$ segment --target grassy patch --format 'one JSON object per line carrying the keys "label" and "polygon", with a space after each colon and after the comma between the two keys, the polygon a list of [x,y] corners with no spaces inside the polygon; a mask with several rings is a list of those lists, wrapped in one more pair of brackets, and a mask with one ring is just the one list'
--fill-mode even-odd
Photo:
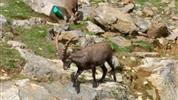
{"label": "grassy patch", "polygon": [[7,18],[20,19],[24,19],[29,18],[33,16],[39,16],[39,14],[34,12],[32,9],[21,0],[2,0],[1,2],[5,3],[5,5],[1,7],[0,8],[1,14],[7,17]]}
{"label": "grassy patch", "polygon": [[130,46],[128,47],[123,47],[119,46],[116,44],[110,41],[109,43],[111,44],[112,49],[118,53],[120,54],[118,55],[127,55],[130,51],[131,53],[131,47]]}
{"label": "grassy patch", "polygon": [[70,24],[69,27],[70,30],[75,30],[79,29],[83,31],[87,30],[86,29],[87,23],[83,21],[77,24]]}
{"label": "grassy patch", "polygon": [[147,51],[152,51],[153,49],[153,45],[150,43],[146,41],[141,40],[139,41],[135,41],[133,44],[133,46],[137,46],[141,47]]}
{"label": "grassy patch", "polygon": [[8,44],[1,42],[0,43],[0,69],[9,70],[13,71],[13,72],[18,70],[24,62],[24,59],[22,58],[17,50],[11,48]]}
{"label": "grassy patch", "polygon": [[47,39],[47,34],[48,34],[47,30],[47,26],[42,26],[42,25],[40,26],[33,26],[29,29],[25,29],[20,27],[18,29],[17,27],[17,31],[21,34],[17,37],[18,40],[23,42],[24,43],[28,46],[28,48],[32,49],[33,51],[34,52],[39,55],[49,58],[55,58],[56,56],[56,51],[55,47],[50,40]]}

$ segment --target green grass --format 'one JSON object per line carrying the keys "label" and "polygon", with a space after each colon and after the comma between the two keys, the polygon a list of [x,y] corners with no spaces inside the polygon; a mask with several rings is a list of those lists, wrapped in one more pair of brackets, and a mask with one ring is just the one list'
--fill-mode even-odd
{"label": "green grass", "polygon": [[17,68],[17,66],[20,66],[18,65],[24,61],[23,58],[22,58],[17,50],[11,48],[8,44],[1,42],[0,43],[0,68],[6,69],[9,70],[7,69],[12,69],[12,70]]}
{"label": "green grass", "polygon": [[70,24],[69,27],[70,30],[75,30],[79,29],[83,31],[87,30],[86,29],[87,23],[83,21],[77,24]]}
{"label": "green grass", "polygon": [[42,26],[33,26],[29,29],[25,29],[21,27],[17,28],[17,30],[20,34],[17,38],[17,40],[22,41],[22,43],[25,43],[28,47],[29,48],[33,50],[34,53],[35,51],[35,54],[40,55],[44,57],[51,58],[56,58],[56,51],[55,47],[52,43],[52,41],[48,40],[47,35],[48,34],[47,30],[48,26],[40,25]]}
{"label": "green grass", "polygon": [[31,11],[33,10],[28,6],[21,0],[2,0],[0,1],[4,3],[7,4],[1,7],[0,8],[1,14],[8,18],[19,19],[24,19],[29,18],[33,16],[39,16],[39,14],[34,12],[35,11]]}
{"label": "green grass", "polygon": [[153,45],[150,43],[146,41],[140,40],[141,41],[136,41],[132,44],[135,45],[142,47],[147,51],[152,51],[153,49]]}
{"label": "green grass", "polygon": [[110,43],[112,48],[115,52],[119,53],[119,55],[125,55],[129,54],[130,51],[131,53],[131,46],[125,47],[118,46],[118,45],[110,41],[108,42]]}

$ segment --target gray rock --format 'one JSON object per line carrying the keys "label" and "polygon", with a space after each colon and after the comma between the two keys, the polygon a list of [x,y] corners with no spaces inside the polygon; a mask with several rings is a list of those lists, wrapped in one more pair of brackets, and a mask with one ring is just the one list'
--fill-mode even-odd
{"label": "gray rock", "polygon": [[84,36],[84,33],[80,30],[74,30],[70,31],[62,31],[58,38],[59,41],[65,40],[69,40],[74,37],[76,37],[72,40],[78,40],[79,38]]}
{"label": "gray rock", "polygon": [[18,49],[21,55],[26,61],[27,62],[24,67],[21,73],[28,77],[32,80],[41,81],[45,81],[56,80],[60,79],[61,76],[62,78],[63,72],[62,63],[61,61],[59,65],[52,62],[47,59],[43,58],[44,57],[37,56],[27,51],[22,49]]}
{"label": "gray rock", "polygon": [[95,35],[86,35],[83,37],[79,38],[79,42],[77,44],[81,46],[82,47],[84,47],[90,44],[99,43],[97,42],[101,42],[105,39]]}
{"label": "gray rock", "polygon": [[5,32],[2,38],[5,40],[13,40],[14,36],[15,35],[11,32]]}
{"label": "gray rock", "polygon": [[169,40],[176,40],[177,37],[178,39],[178,28],[176,29],[174,29],[172,33],[171,31],[171,34],[166,38]]}
{"label": "gray rock", "polygon": [[137,30],[137,29],[132,19],[129,15],[130,14],[126,14],[120,11],[119,9],[115,8],[108,4],[103,4],[101,5],[95,9],[94,18],[96,21],[106,28],[106,30],[108,29],[112,30],[116,30],[123,33],[131,33]]}
{"label": "gray rock", "polygon": [[147,78],[151,83],[158,91],[158,94],[157,94],[160,98],[162,100],[177,100],[178,96],[178,65],[178,61],[168,58],[146,58],[142,60],[143,64],[138,67],[147,71],[151,72],[151,75]]}
{"label": "gray rock", "polygon": [[85,5],[89,6],[90,5],[90,1],[92,0],[78,0],[78,3],[81,5]]}
{"label": "gray rock", "polygon": [[6,6],[6,4],[2,2],[0,3],[0,7]]}
{"label": "gray rock", "polygon": [[133,52],[132,54],[135,56],[140,57],[144,57],[142,58],[147,57],[159,57],[160,56],[159,53],[155,52]]}
{"label": "gray rock", "polygon": [[8,44],[14,48],[25,48],[27,46],[25,44],[15,41],[8,41],[7,44]]}
{"label": "gray rock", "polygon": [[144,7],[143,10],[143,14],[147,17],[152,17],[154,14],[153,9],[152,11],[151,7]]}
{"label": "gray rock", "polygon": [[152,22],[151,26],[148,30],[147,32],[148,36],[148,37],[153,38],[166,37],[170,34],[170,32],[166,24],[162,22],[157,21],[153,21],[155,22]]}
{"label": "gray rock", "polygon": [[57,97],[62,100],[97,100],[103,100],[105,98],[109,98],[121,100],[127,100],[128,98],[128,93],[127,88],[123,87],[118,83],[111,82],[107,82],[99,85],[99,87],[95,89],[96,88],[92,88],[92,85],[89,83],[81,84],[80,88],[80,92],[78,95],[75,90],[72,86],[72,83],[68,83],[64,85],[59,84],[61,83],[52,83],[51,85],[47,84],[44,84],[44,86],[51,94],[56,96]]}
{"label": "gray rock", "polygon": [[30,81],[27,79],[24,79],[20,80],[15,80],[3,82],[1,82],[0,86],[2,87],[0,90],[2,100],[46,100],[97,100],[102,100],[108,98],[111,100],[135,100],[130,98],[131,96],[127,87],[122,84],[114,82],[108,82],[100,84],[99,87],[95,88],[92,88],[92,86],[91,82],[83,83],[81,84],[80,88],[80,92],[78,95],[76,92],[74,87],[73,87],[71,82],[66,82],[68,83],[63,84],[59,81],[55,81],[48,83],[39,83]]}
{"label": "gray rock", "polygon": [[19,90],[15,85],[14,86],[12,82],[6,82],[2,83],[1,81],[0,87],[1,87],[0,91],[1,95],[1,100],[21,100],[19,97]]}
{"label": "gray rock", "polygon": [[98,26],[90,21],[87,21],[87,25],[88,23],[87,27],[86,27],[89,32],[99,33],[103,33],[105,31]]}
{"label": "gray rock", "polygon": [[32,18],[24,20],[13,20],[12,25],[15,26],[22,26],[26,27],[34,25],[43,24],[45,23],[45,20],[42,19],[37,17],[32,17]]}
{"label": "gray rock", "polygon": [[93,8],[89,6],[85,5],[83,5],[80,9],[79,7],[79,12],[80,10],[83,14],[83,20],[86,20],[87,18],[91,18],[91,16],[93,12]]}
{"label": "gray rock", "polygon": [[30,100],[28,99],[35,100],[55,100],[56,98],[50,95],[51,94],[47,91],[49,90],[47,90],[43,87],[39,85],[32,83],[29,84],[21,87],[20,86],[19,92],[20,100]]}
{"label": "gray rock", "polygon": [[136,18],[136,20],[135,24],[139,27],[139,31],[141,32],[145,32],[144,33],[148,30],[151,25],[151,22],[148,20],[147,20],[140,18]]}
{"label": "gray rock", "polygon": [[134,8],[134,4],[132,3],[128,3],[130,4],[126,5],[122,8],[121,9],[122,12],[127,13],[133,10]]}
{"label": "gray rock", "polygon": [[7,22],[6,18],[2,15],[0,15],[0,27],[3,27],[1,26]]}
{"label": "gray rock", "polygon": [[119,46],[123,47],[130,46],[131,45],[131,41],[126,39],[127,38],[125,38],[121,36],[114,36],[116,37],[113,37],[112,36],[111,41]]}
{"label": "gray rock", "polygon": [[62,10],[66,8],[65,5],[65,0],[42,0],[44,1],[40,0],[34,0],[36,1],[32,0],[22,0],[36,12],[44,14],[48,16],[50,16],[51,12],[53,6],[56,5],[60,7],[61,7],[62,16],[63,14],[64,16],[67,12],[64,10]]}

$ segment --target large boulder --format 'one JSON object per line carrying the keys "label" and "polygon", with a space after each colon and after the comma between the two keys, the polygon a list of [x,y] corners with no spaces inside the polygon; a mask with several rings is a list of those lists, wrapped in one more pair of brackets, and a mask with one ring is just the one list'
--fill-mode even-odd
{"label": "large boulder", "polygon": [[27,99],[34,100],[104,100],[102,99],[109,100],[135,100],[131,94],[130,96],[129,90],[127,87],[122,84],[113,82],[109,82],[101,84],[100,84],[98,88],[92,88],[92,85],[89,83],[85,83],[81,85],[79,94],[76,93],[75,88],[73,88],[71,81],[64,84],[63,84],[60,82],[55,81],[48,83],[41,83],[33,82],[27,79],[22,79],[20,80],[15,80],[11,81],[1,82],[0,87],[2,87],[2,89],[0,89],[1,95],[2,100],[29,100]]}
{"label": "large boulder", "polygon": [[21,73],[32,80],[38,81],[42,81],[59,80],[63,75],[63,70],[62,65],[63,63],[59,61],[57,64],[47,59],[40,56],[35,55],[32,53],[31,53],[26,50],[22,49],[18,49],[21,55],[26,61],[27,62],[24,67]]}
{"label": "large boulder", "polygon": [[98,23],[106,28],[106,30],[116,30],[118,31],[126,34],[127,33],[131,33],[137,30],[137,29],[132,19],[129,15],[129,14],[124,13],[119,10],[120,9],[110,6],[112,5],[106,4],[100,4],[102,5],[98,5],[100,6],[96,8],[94,14],[94,18]]}
{"label": "large boulder", "polygon": [[178,96],[178,61],[168,58],[146,58],[142,61],[143,63],[140,67],[139,65],[139,69],[142,69],[151,73],[151,74],[148,78],[147,76],[147,80],[151,82],[151,83],[156,89],[158,93],[157,96],[161,100],[177,100]]}
{"label": "large boulder", "polygon": [[131,41],[121,36],[114,36],[116,37],[112,37],[111,40],[111,41],[121,47],[126,47],[131,46]]}
{"label": "large boulder", "polygon": [[102,29],[98,26],[90,21],[87,21],[87,25],[88,23],[87,27],[86,27],[89,32],[98,33],[104,33],[104,30]]}
{"label": "large boulder", "polygon": [[147,32],[148,36],[148,37],[153,38],[166,37],[170,34],[170,32],[167,26],[164,22],[154,21],[153,21],[150,28],[149,28]]}
{"label": "large boulder", "polygon": [[41,13],[49,16],[51,12],[52,7],[55,5],[57,5],[61,7],[64,7],[64,4],[65,0],[24,0],[25,3],[29,6],[35,11],[39,13]]}

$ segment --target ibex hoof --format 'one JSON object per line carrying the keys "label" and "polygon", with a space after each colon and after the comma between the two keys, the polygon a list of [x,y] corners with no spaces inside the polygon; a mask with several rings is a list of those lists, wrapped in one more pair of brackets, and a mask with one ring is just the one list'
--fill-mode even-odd
{"label": "ibex hoof", "polygon": [[71,75],[71,81],[74,82],[75,81],[74,78],[74,73],[75,75],[74,71]]}
{"label": "ibex hoof", "polygon": [[104,83],[105,82],[104,79],[100,79],[99,81],[100,83]]}
{"label": "ibex hoof", "polygon": [[93,82],[93,88],[97,88],[98,86],[98,82]]}
{"label": "ibex hoof", "polygon": [[79,92],[80,94],[80,82],[78,81],[76,81],[76,85],[75,89],[78,95]]}

